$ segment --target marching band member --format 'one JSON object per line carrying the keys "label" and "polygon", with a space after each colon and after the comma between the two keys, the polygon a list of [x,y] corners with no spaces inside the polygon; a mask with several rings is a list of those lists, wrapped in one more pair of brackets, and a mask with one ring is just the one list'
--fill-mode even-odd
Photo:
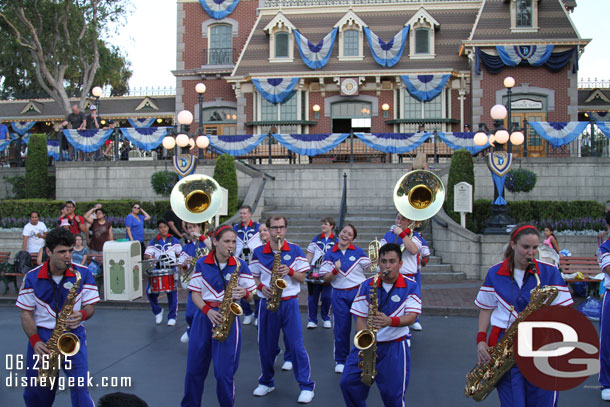
{"label": "marching band member", "polygon": [[[233,227],[237,235],[237,240],[236,255],[249,263],[253,249],[263,244],[261,243],[259,232],[260,224],[252,221],[252,208],[248,205],[244,205],[239,209],[240,223],[234,225]],[[240,303],[244,312],[244,317],[243,324],[248,325],[252,323],[255,317],[249,302],[242,300]]]}
{"label": "marching band member", "polygon": [[[300,290],[300,285],[305,279],[305,273],[309,268],[304,253],[300,247],[285,240],[287,221],[284,216],[273,216],[265,222],[271,233],[271,240],[264,245],[259,247],[254,250],[250,265],[252,273],[257,283],[258,295],[262,298],[259,306],[258,337],[259,351],[262,371],[258,386],[252,393],[256,396],[264,396],[274,390],[274,360],[277,353],[279,334],[281,329],[290,346],[287,351],[294,367],[294,374],[301,390],[298,400],[299,403],[309,403],[313,400],[315,383],[311,380],[309,357],[305,349],[302,336],[302,326],[297,295]],[[274,293],[270,285],[274,262],[276,255],[281,260],[281,264],[277,270],[288,286],[282,291],[279,308],[275,311],[267,311],[267,303]],[[282,246],[278,247],[277,237],[282,239]]]}
{"label": "marching band member", "polygon": [[[183,247],[183,253],[186,253],[188,256],[185,260],[182,266],[183,269],[188,269],[194,258],[195,262],[199,257],[201,257],[206,249],[211,250],[212,248],[212,243],[210,238],[204,233],[202,234],[200,224],[195,223],[185,222],[189,243]],[[188,290],[185,317],[187,324],[187,329],[180,339],[181,343],[187,343],[189,339],[189,333],[193,317],[197,309],[192,300],[192,291]]]}
{"label": "marching band member", "polygon": [[[351,308],[351,313],[356,316],[356,331],[367,329],[367,318],[371,318],[371,324],[378,329],[377,336],[377,351],[376,368],[378,373],[375,380],[385,407],[402,407],[410,376],[410,353],[406,341],[408,325],[413,323],[416,317],[421,311],[421,302],[415,280],[410,276],[403,275],[399,271],[402,265],[400,245],[389,243],[380,248],[379,257],[380,276],[377,287],[373,287],[373,276],[361,284],[358,294]],[[356,406],[365,407],[370,388],[361,382],[362,371],[359,367],[359,349],[354,346],[348,356],[340,384],[345,402],[348,407]],[[371,290],[377,290],[378,312],[376,316],[369,316],[369,301]]]}
{"label": "marching band member", "polygon": [[340,233],[338,241],[331,250],[326,252],[323,263],[320,270],[320,274],[325,282],[331,282],[332,288],[332,307],[334,319],[334,359],[336,364],[335,373],[343,373],[344,367],[350,348],[350,337],[352,322],[350,311],[360,285],[366,278],[364,273],[370,271],[371,261],[361,248],[355,247],[352,243],[357,236],[357,230],[353,225],[347,224]]}
{"label": "marching band member", "polygon": [[[607,289],[604,293],[600,321],[600,368],[599,381],[602,388],[601,393],[601,400],[610,401],[610,309],[607,302],[610,301],[610,295],[608,291],[610,288],[610,238],[600,245],[597,252],[598,262],[601,269],[604,273],[604,287]],[[606,211],[605,219],[608,231],[610,231],[610,211]],[[608,208],[608,203],[605,207]]]}
{"label": "marching band member", "polygon": [[229,254],[236,248],[236,234],[230,225],[219,226],[214,235],[214,251],[197,261],[195,272],[187,288],[194,293],[192,297],[194,304],[200,312],[195,312],[191,328],[188,348],[185,384],[185,393],[181,403],[182,407],[200,406],[206,378],[210,362],[213,361],[218,402],[222,407],[234,405],[234,377],[239,363],[241,343],[241,326],[238,318],[236,318],[225,341],[220,342],[212,337],[212,332],[215,326],[224,320],[224,316],[218,310],[223,301],[226,286],[237,266],[237,261],[240,262],[239,276],[237,285],[232,291],[232,299],[237,300],[248,297],[255,289],[254,281],[246,262]]}
{"label": "marching band member", "polygon": [[[314,237],[307,249],[307,260],[312,269],[311,278],[319,280],[319,272],[325,253],[333,248],[337,241],[337,239],[333,233],[336,223],[332,218],[326,217],[321,220],[321,234]],[[318,323],[317,316],[318,304],[321,295],[322,301],[320,313],[324,328],[330,329],[332,326],[330,319],[330,312],[332,287],[328,282],[322,283],[308,281],[308,308],[309,320],[307,326],[308,329],[316,328]]]}
{"label": "marching band member", "polygon": [[[89,270],[70,261],[75,239],[71,232],[62,228],[56,228],[47,233],[45,250],[50,259],[26,274],[16,304],[21,310],[21,322],[26,335],[29,339],[27,350],[27,365],[26,374],[29,379],[38,376],[39,368],[50,360],[40,358],[49,353],[47,343],[52,335],[68,295],[76,280],[75,270],[81,274],[81,280],[71,313],[65,321],[65,329],[78,337],[80,341],[80,350],[73,356],[69,357],[69,367],[63,356],[59,363],[70,380],[74,379],[74,385],[69,387],[73,406],[95,406],[86,385],[88,370],[86,333],[82,322],[92,317],[95,310],[94,304],[100,301],[96,284]],[[52,386],[26,386],[24,393],[25,405],[29,407],[49,407],[53,405],[58,386],[56,381]]]}
{"label": "marching band member", "polygon": [[[431,253],[427,243],[423,236],[424,235],[420,235],[422,245],[418,254],[418,265],[417,272],[414,276],[417,283],[420,295],[422,291],[422,268],[425,267],[428,262]],[[419,315],[416,321],[409,327],[415,331],[420,331],[423,329],[419,321]]]}
{"label": "marching band member", "polygon": [[[538,275],[542,286],[548,285],[557,287],[559,293],[551,305],[569,306],[573,303],[570,293],[559,271],[555,266],[535,260],[539,242],[539,233],[535,226],[525,224],[521,224],[514,227],[504,254],[504,261],[493,266],[489,270],[475,301],[475,305],[480,309],[477,340],[477,354],[479,363],[486,363],[490,361],[489,346],[496,345],[505,332],[529,303],[531,291],[537,283],[534,273]],[[501,406],[556,406],[558,393],[541,389],[535,386],[526,379],[516,365],[496,384]],[[535,271],[528,266],[530,262],[535,262]],[[493,327],[487,340],[487,332],[490,325]]]}
{"label": "marching band member", "polygon": [[[182,247],[177,239],[169,233],[169,226],[165,220],[158,220],[157,225],[159,234],[155,238],[151,240],[144,254],[144,259],[157,259],[161,260],[161,267],[166,267],[167,263],[175,263],[178,261],[182,262],[182,259],[176,259],[182,254]],[[153,314],[155,315],[155,322],[158,326],[162,322],[163,316],[163,309],[159,306],[158,301],[159,293],[152,293],[150,281],[148,281],[146,291],[149,302],[151,305]],[[178,304],[177,291],[167,292],[168,305],[169,309],[167,326],[174,326],[176,322]]]}

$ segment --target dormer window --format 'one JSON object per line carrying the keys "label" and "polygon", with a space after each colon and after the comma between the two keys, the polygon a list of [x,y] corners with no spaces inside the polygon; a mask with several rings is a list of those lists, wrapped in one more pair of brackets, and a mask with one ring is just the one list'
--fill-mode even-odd
{"label": "dormer window", "polygon": [[358,15],[351,10],[350,9],[334,26],[334,28],[338,28],[339,46],[338,60],[343,61],[364,60],[363,48],[364,36],[363,29],[366,25]]}
{"label": "dormer window", "polygon": [[511,0],[510,12],[511,14],[511,32],[538,32],[538,0]]}
{"label": "dormer window", "polygon": [[280,63],[293,62],[294,56],[294,36],[293,31],[297,28],[279,11],[274,18],[270,21],[264,29],[269,35],[270,42],[269,45],[269,62],[274,63]]}
{"label": "dormer window", "polygon": [[405,25],[410,25],[409,40],[409,57],[412,59],[431,59],[435,57],[435,29],[441,26],[424,8],[420,8],[410,20]]}

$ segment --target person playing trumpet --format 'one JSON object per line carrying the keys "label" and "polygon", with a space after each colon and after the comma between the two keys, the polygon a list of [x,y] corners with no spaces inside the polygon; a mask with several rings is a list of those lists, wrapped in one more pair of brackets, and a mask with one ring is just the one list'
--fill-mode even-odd
{"label": "person playing trumpet", "polygon": [[[377,384],[384,406],[389,407],[404,407],[404,399],[410,376],[410,354],[406,339],[408,332],[408,325],[413,323],[421,310],[421,302],[416,282],[411,276],[402,275],[399,270],[403,264],[400,246],[393,243],[387,243],[380,248],[378,257],[381,274],[376,287],[373,286],[374,277],[367,279],[359,286],[359,290],[350,310],[356,318],[356,331],[365,330],[369,323],[378,330],[376,335],[377,347],[376,369],[377,375],[374,380]],[[365,407],[370,388],[361,382],[362,371],[359,366],[359,350],[355,345],[350,351],[340,383],[345,402],[348,407]],[[371,290],[377,290],[378,311],[376,315],[369,315],[369,301]]]}
{"label": "person playing trumpet", "polygon": [[182,407],[201,406],[204,384],[211,360],[214,365],[214,373],[217,385],[216,389],[219,406],[233,406],[235,402],[234,397],[234,377],[239,363],[241,344],[241,324],[239,318],[235,318],[226,340],[220,342],[213,338],[213,328],[223,322],[225,317],[219,311],[228,284],[239,263],[239,273],[236,287],[232,288],[232,298],[237,301],[244,298],[248,298],[255,289],[254,280],[246,262],[232,255],[236,245],[236,234],[231,226],[225,225],[216,229],[213,240],[213,251],[197,261],[195,271],[187,288],[193,292],[192,299],[195,306],[200,312],[194,312],[188,347],[184,397],[181,402]]}

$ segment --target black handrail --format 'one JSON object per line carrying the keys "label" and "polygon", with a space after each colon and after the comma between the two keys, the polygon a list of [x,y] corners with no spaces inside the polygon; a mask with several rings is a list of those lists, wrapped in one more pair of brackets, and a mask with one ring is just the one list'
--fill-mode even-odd
{"label": "black handrail", "polygon": [[343,175],[344,180],[343,181],[343,189],[340,208],[339,219],[337,229],[337,235],[343,228],[343,227],[347,210],[347,175],[345,172]]}

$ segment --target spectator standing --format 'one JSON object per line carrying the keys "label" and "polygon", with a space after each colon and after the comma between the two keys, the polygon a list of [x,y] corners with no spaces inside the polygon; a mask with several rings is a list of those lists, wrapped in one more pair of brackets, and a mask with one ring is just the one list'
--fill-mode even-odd
{"label": "spectator standing", "polygon": [[59,220],[59,225],[68,229],[75,235],[82,233],[87,233],[87,227],[85,221],[83,217],[75,214],[75,210],[76,204],[74,200],[68,200],[63,208],[64,214]]}
{"label": "spectator standing", "polygon": [[72,107],[72,113],[68,114],[65,121],[61,123],[63,127],[69,125],[71,129],[82,130],[86,129],[86,115],[82,112],[80,110],[78,105],[74,104]]}
{"label": "spectator standing", "polygon": [[184,221],[179,218],[173,211],[171,207],[164,213],[164,218],[168,225],[170,229],[170,233],[178,239],[183,238],[188,239],[185,229]]}
{"label": "spectator standing", "polygon": [[97,113],[97,108],[95,105],[91,105],[90,108],[90,113],[86,118],[86,129],[97,129],[101,128],[100,122]]}
{"label": "spectator standing", "polygon": [[150,216],[146,213],[139,203],[134,203],[132,206],[132,211],[125,219],[126,233],[126,237],[131,241],[139,241],[141,245],[141,252],[143,256],[145,250],[144,239],[144,222],[150,220]]}
{"label": "spectator standing", "polygon": [[35,211],[30,214],[30,219],[29,223],[25,225],[22,232],[23,238],[22,250],[28,251],[31,254],[37,254],[44,245],[44,240],[48,231],[47,227],[43,222],[39,221],[39,213]]}
{"label": "spectator standing", "polygon": [[90,239],[88,243],[88,247],[93,254],[102,254],[103,250],[103,246],[105,242],[114,240],[112,226],[109,221],[105,220],[106,213],[101,204],[97,204],[86,213],[84,217],[86,222],[90,225]]}
{"label": "spectator standing", "polygon": [[72,255],[72,262],[81,265],[86,265],[88,254],[88,249],[83,246],[83,239],[81,235],[75,235],[75,243]]}

